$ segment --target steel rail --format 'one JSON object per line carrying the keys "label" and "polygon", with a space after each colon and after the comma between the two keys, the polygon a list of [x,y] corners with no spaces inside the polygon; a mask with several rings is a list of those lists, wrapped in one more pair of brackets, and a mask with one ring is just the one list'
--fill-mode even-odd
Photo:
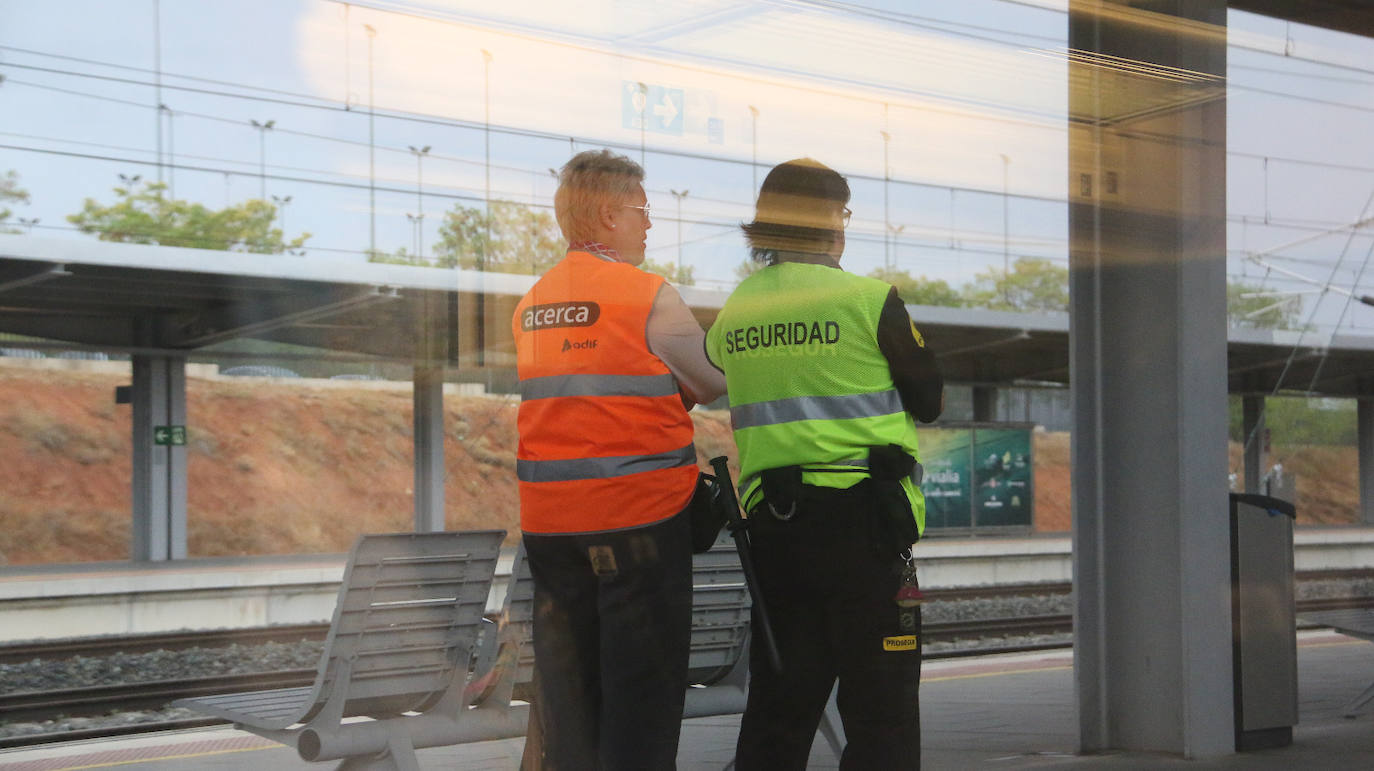
{"label": "steel rail", "polygon": [[[43,720],[80,715],[96,715],[118,710],[157,709],[176,698],[214,693],[310,685],[315,675],[313,669],[284,671],[100,686],[63,690],[0,695],[0,721]],[[1072,616],[1064,614],[1012,618],[934,622],[923,625],[924,645],[1036,636],[1072,635]],[[196,717],[0,737],[0,749],[6,748],[224,724],[220,719]],[[925,659],[933,660],[1072,648],[1071,638],[1057,641],[1012,642],[924,652]],[[1358,607],[1374,607],[1374,598],[1366,597],[1309,599],[1297,603],[1297,613]],[[1300,624],[1299,628],[1321,628]]]}

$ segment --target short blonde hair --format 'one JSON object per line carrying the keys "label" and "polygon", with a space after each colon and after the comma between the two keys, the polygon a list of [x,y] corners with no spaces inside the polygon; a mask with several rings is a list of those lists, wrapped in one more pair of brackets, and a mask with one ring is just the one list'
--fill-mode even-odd
{"label": "short blonde hair", "polygon": [[636,187],[643,183],[644,172],[641,166],[625,156],[604,149],[579,153],[565,164],[559,174],[559,186],[555,194],[555,216],[564,236],[570,242],[590,240],[593,236],[600,206],[604,203],[613,203],[634,193]]}

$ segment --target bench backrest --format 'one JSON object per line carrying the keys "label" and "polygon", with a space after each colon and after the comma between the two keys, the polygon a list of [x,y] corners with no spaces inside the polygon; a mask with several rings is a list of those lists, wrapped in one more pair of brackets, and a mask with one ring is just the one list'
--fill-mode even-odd
{"label": "bench backrest", "polygon": [[748,641],[751,601],[734,541],[724,532],[709,552],[693,555],[693,602],[689,678],[693,684],[710,685],[729,673],[742,654]]}
{"label": "bench backrest", "polygon": [[352,550],[331,627],[322,653],[318,693],[322,701],[347,677],[344,715],[388,716],[429,707],[456,677],[466,680],[468,663],[476,642],[504,531],[473,531],[469,532],[403,533],[360,536]]}
{"label": "bench backrest", "polygon": [[[750,599],[734,542],[724,534],[710,551],[693,556],[693,601],[689,669],[689,679],[692,684],[710,685],[729,673],[744,651],[748,639]],[[501,645],[506,648],[505,655],[492,663],[495,667],[512,666],[510,651],[514,650],[514,681],[516,698],[526,698],[533,675],[534,652],[532,642],[533,601],[534,587],[522,543],[515,557],[501,617]]]}

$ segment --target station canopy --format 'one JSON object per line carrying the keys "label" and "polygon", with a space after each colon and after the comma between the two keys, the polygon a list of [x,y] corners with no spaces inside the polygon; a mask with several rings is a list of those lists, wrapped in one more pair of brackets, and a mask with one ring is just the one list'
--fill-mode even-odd
{"label": "station canopy", "polygon": [[[534,282],[532,276],[369,263],[341,267],[295,257],[0,235],[0,331],[105,352],[187,355],[235,338],[253,338],[407,362],[422,358],[424,334],[443,338],[442,357],[450,366],[510,368],[514,365],[510,321],[515,304]],[[937,353],[948,383],[995,387],[1060,386],[1069,378],[1069,325],[1066,313],[1031,314],[960,308],[909,306],[910,315]],[[1285,330],[1231,328],[1227,353],[1230,393],[1253,395],[1283,393],[1341,397],[1374,395],[1374,337]],[[682,295],[703,325],[709,325],[728,293],[683,286]],[[485,323],[479,333],[476,322],[479,303]]]}

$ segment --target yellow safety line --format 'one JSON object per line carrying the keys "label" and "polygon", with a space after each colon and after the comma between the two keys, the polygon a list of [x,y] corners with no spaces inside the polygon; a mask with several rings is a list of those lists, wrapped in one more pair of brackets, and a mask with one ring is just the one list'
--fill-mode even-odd
{"label": "yellow safety line", "polygon": [[79,771],[83,769],[109,768],[119,766],[160,761],[187,759],[232,753],[280,748],[286,746],[274,744],[252,747],[224,749],[204,752],[134,759],[84,765],[64,766],[51,771]]}

